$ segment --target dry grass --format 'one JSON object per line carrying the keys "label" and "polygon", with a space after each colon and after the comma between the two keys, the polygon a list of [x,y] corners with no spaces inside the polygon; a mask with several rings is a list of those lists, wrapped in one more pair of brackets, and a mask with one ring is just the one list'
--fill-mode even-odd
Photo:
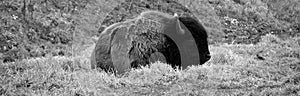
{"label": "dry grass", "polygon": [[[0,64],[0,94],[3,95],[76,95],[84,96],[88,95],[92,96],[105,95],[177,95],[195,95],[199,96],[216,95],[218,96],[229,95],[300,95],[300,81],[299,38],[294,38],[289,40],[283,41],[272,35],[265,36],[262,42],[256,45],[230,45],[210,46],[212,55],[212,59],[204,65],[192,66],[185,70],[175,69],[166,64],[158,62],[146,67],[139,69],[134,69],[121,76],[115,76],[115,75],[90,69],[89,60],[84,54],[80,57],[54,57],[30,59],[14,63]],[[265,60],[259,60],[255,54],[259,53]],[[87,51],[85,54],[89,54]]]}

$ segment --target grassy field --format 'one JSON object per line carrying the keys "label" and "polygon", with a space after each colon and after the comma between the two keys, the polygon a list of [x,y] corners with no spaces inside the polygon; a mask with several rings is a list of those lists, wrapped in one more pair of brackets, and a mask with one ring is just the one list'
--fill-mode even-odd
{"label": "grassy field", "polygon": [[116,76],[112,74],[90,69],[89,58],[89,51],[83,52],[85,54],[75,57],[49,57],[24,60],[19,62],[2,64],[0,66],[0,95],[6,95],[10,96],[21,95],[31,95],[46,96],[44,95],[85,96],[136,95],[167,95],[178,96],[187,95],[208,96],[213,95],[217,96],[248,95],[261,95],[300,96],[300,38],[294,38],[286,40],[282,40],[272,35],[268,35],[263,38],[261,42],[255,45],[226,45],[226,44],[210,46],[212,55],[212,59],[204,65],[192,66],[185,70],[175,69],[168,65],[160,62],[155,63],[150,66],[139,69],[134,69],[121,76]]}
{"label": "grassy field", "polygon": [[[101,32],[100,27],[105,19],[109,21],[116,21],[118,15],[109,16],[109,12],[125,15],[133,15],[131,14],[123,13],[123,6],[115,7],[125,0],[2,0],[0,3],[0,96],[48,96],[94,96],[127,95],[151,95],[184,96],[188,95],[195,96],[239,96],[246,95],[255,96],[259,95],[266,96],[300,96],[300,17],[300,4],[299,0],[174,0],[190,10],[201,22],[208,32],[209,38],[210,50],[212,57],[205,65],[192,66],[184,70],[171,68],[168,64],[158,62],[139,69],[133,69],[123,75],[115,75],[113,74],[91,69],[89,59],[98,36]],[[148,2],[148,7],[166,10],[175,9],[170,7]],[[148,0],[133,0],[132,6],[140,6],[139,8],[143,9],[147,7],[140,1],[150,1]],[[138,11],[133,8],[133,12]],[[1,63],[5,61],[10,63]]]}

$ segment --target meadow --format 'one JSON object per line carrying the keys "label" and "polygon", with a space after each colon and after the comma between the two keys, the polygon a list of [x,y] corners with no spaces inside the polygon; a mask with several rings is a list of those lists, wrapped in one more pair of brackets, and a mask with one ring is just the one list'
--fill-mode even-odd
{"label": "meadow", "polygon": [[1,64],[0,74],[1,78],[0,94],[9,96],[22,95],[28,96],[39,95],[43,95],[84,96],[100,96],[123,95],[165,95],[180,96],[184,95],[201,96],[216,96],[233,95],[237,96],[246,95],[254,95],[291,96],[296,96],[300,95],[300,38],[294,38],[287,40],[282,40],[273,35],[266,35],[257,45],[248,45],[244,44],[228,45],[229,44],[209,46],[212,54],[212,59],[203,65],[192,66],[184,70],[178,69],[173,69],[170,65],[159,62],[154,63],[149,66],[146,66],[140,69],[133,69],[123,75],[116,75],[90,68],[88,55],[90,54],[87,50],[83,55],[75,57],[66,57],[62,56],[39,58],[25,60],[14,63],[9,63]]}
{"label": "meadow", "polygon": [[[300,96],[300,18],[299,0],[162,0],[164,6],[151,2],[151,0],[1,0],[0,6],[0,95],[7,96],[109,96],[129,95],[132,96],[148,95],[187,96],[185,95],[199,96]],[[147,7],[165,10],[169,10],[179,8],[173,5],[175,1],[188,8],[207,30],[209,37],[209,46],[212,57],[209,61],[202,65],[192,66],[186,69],[174,69],[169,65],[161,62],[157,62],[139,69],[133,69],[122,75],[116,75],[104,72],[99,69],[91,69],[90,60],[91,53],[95,46],[98,36],[101,32],[101,24],[108,24],[117,22],[120,19],[131,16],[133,14],[122,13],[129,11],[122,9],[127,4],[120,6],[116,6],[125,1],[132,1],[131,5],[138,6],[142,9]],[[133,8],[133,12],[138,11]]]}

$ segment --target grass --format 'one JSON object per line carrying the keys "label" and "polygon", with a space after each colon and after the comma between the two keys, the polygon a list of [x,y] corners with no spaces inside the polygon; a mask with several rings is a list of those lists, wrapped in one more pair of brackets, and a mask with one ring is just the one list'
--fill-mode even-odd
{"label": "grass", "polygon": [[[190,95],[204,96],[211,95],[221,96],[228,95],[286,95],[295,96],[300,95],[300,49],[300,38],[292,38],[288,40],[282,40],[272,35],[268,35],[263,38],[261,42],[255,45],[214,45],[209,47],[213,58],[204,65],[192,66],[184,70],[171,68],[169,65],[159,62],[147,66],[140,69],[133,69],[123,75],[116,76],[112,74],[90,69],[88,55],[82,55],[75,57],[54,57],[40,58],[25,60],[13,63],[0,64],[0,95],[68,95],[84,96],[115,95],[169,95],[173,96]],[[88,51],[82,54],[90,54]]]}
{"label": "grass", "polygon": [[[6,23],[0,25],[8,27],[3,29],[4,33],[15,33],[10,35],[4,34],[3,41],[7,47],[3,47],[1,51],[11,48],[19,50],[12,50],[12,54],[8,54],[0,53],[0,59],[6,56],[14,58],[19,56],[23,58],[29,55],[25,51],[31,50],[33,57],[41,56],[45,53],[50,53],[57,47],[62,47],[62,52],[66,51],[65,55],[73,54],[71,57],[61,56],[38,58],[24,60],[13,63],[1,63],[4,60],[0,60],[0,94],[5,96],[26,95],[40,95],[45,96],[50,95],[75,96],[124,95],[190,95],[205,96],[214,95],[218,96],[235,95],[259,95],[300,96],[300,37],[288,38],[285,40],[280,39],[273,35],[264,35],[268,33],[281,34],[287,34],[287,37],[293,36],[299,33],[299,22],[297,0],[228,0],[224,1],[220,0],[175,0],[191,10],[197,18],[201,21],[208,31],[210,44],[216,44],[209,47],[213,58],[204,65],[192,66],[185,70],[173,69],[168,65],[160,62],[156,62],[150,66],[144,67],[140,69],[134,69],[121,76],[117,76],[96,70],[91,70],[89,62],[89,57],[96,41],[90,38],[96,39],[98,29],[101,23],[106,17],[109,12],[124,0],[93,0],[88,3],[84,0],[71,2],[67,1],[55,2],[50,1],[46,2],[30,2],[24,12],[20,5],[27,5],[21,0],[7,0],[3,4],[11,7],[5,8],[2,18]],[[57,33],[58,36],[66,36],[68,40],[72,38],[72,50],[68,50],[64,45],[56,45],[40,42],[35,43],[25,42],[20,38],[16,38],[24,35],[17,34],[26,28],[18,27],[20,25],[26,25],[33,33]],[[250,37],[258,40],[260,36],[264,36],[259,43],[254,45],[236,44],[234,42],[251,41]],[[53,29],[45,31],[45,28],[51,27],[53,24],[40,25],[46,23],[50,23],[48,19],[49,17],[55,25],[58,21],[59,25]],[[15,16],[23,16],[24,13],[32,13],[31,20],[29,15],[24,16],[26,20],[35,22],[26,22],[21,18],[14,20]],[[15,42],[21,42],[25,48],[13,48]],[[228,39],[234,43],[230,44],[218,44]],[[60,50],[59,48],[52,54],[59,54]],[[250,34],[239,34],[247,31]],[[34,10],[31,10],[32,4],[34,5]],[[73,15],[59,15],[63,13]],[[48,41],[57,36],[52,36]],[[39,35],[35,35],[39,39]],[[36,30],[31,30],[31,27]]]}

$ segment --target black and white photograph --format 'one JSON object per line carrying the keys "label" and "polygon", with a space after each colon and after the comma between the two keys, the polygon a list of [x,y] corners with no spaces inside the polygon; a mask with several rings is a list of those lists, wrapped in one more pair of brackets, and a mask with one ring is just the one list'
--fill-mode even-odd
{"label": "black and white photograph", "polygon": [[300,0],[0,0],[0,96],[300,96]]}

